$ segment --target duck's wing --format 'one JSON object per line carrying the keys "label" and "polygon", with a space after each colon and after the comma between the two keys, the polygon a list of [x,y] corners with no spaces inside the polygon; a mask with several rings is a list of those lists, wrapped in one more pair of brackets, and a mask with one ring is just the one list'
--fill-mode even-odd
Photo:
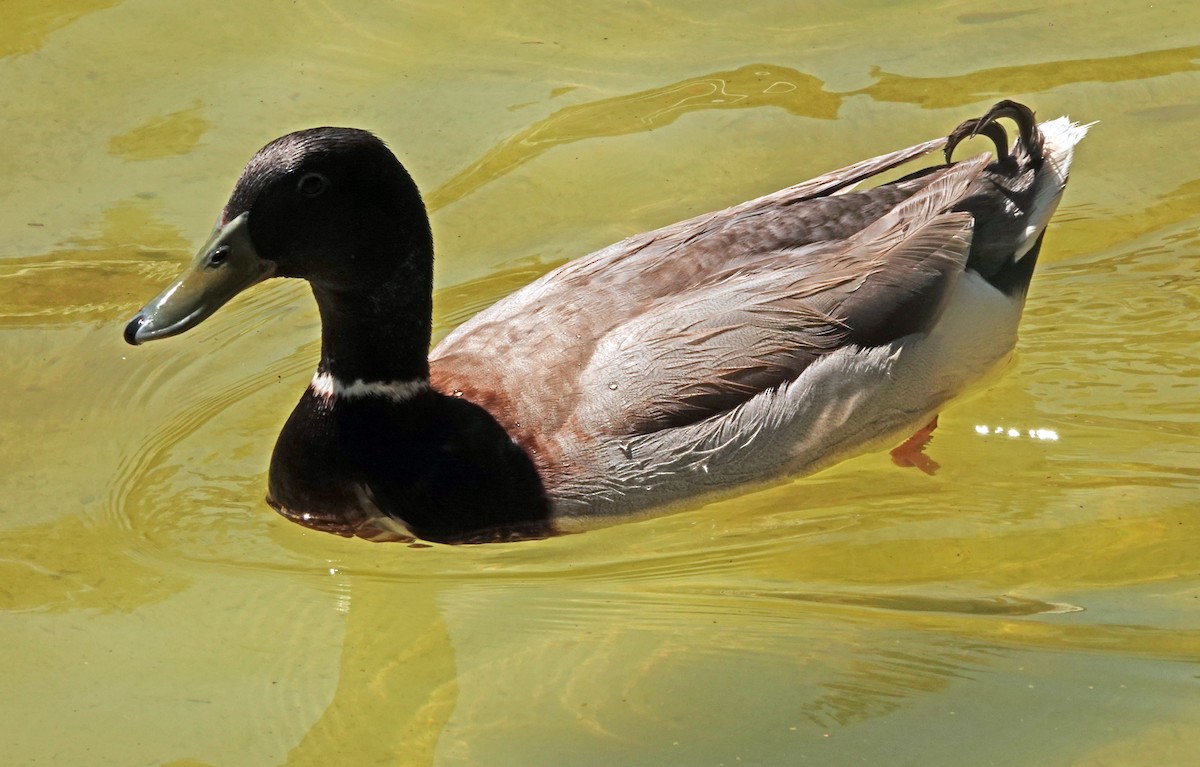
{"label": "duck's wing", "polygon": [[950,210],[971,185],[987,161],[983,158],[949,167],[923,189],[851,237],[768,254],[756,267],[731,271],[698,288],[648,306],[642,314],[615,327],[599,341],[579,379],[583,403],[564,427],[566,431],[636,435],[687,425],[731,410],[762,392],[793,381],[816,359],[843,346],[878,347],[910,334],[926,331],[938,316],[947,293],[964,270],[971,244],[972,215]]}

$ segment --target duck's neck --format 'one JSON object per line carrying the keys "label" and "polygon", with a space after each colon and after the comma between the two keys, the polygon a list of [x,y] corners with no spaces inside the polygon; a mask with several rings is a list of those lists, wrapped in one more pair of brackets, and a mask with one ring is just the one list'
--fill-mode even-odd
{"label": "duck's neck", "polygon": [[427,277],[406,275],[363,292],[336,290],[312,285],[322,321],[322,343],[318,374],[329,376],[338,384],[350,385],[360,381],[367,384],[427,383],[429,376],[428,351],[431,334],[431,286]]}

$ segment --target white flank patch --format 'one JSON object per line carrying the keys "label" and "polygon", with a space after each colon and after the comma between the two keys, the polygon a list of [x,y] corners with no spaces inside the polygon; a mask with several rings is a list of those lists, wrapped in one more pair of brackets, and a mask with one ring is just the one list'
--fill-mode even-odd
{"label": "white flank patch", "polygon": [[428,379],[418,379],[383,382],[366,382],[361,379],[346,383],[325,372],[317,372],[313,378],[309,388],[318,396],[327,399],[357,399],[367,397],[378,397],[387,398],[397,402],[404,402],[429,389]]}

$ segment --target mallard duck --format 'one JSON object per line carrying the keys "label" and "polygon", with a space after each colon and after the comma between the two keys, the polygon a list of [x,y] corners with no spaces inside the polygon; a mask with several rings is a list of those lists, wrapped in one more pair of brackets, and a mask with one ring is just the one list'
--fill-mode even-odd
{"label": "mallard duck", "polygon": [[[951,398],[1008,359],[1045,230],[1067,181],[1073,150],[1088,128],[1063,118],[1037,124],[1029,108],[1006,100],[940,138],[864,161],[740,205],[639,234],[557,268],[464,323],[430,352],[433,254],[430,224],[417,187],[385,143],[364,130],[324,127],[295,132],[268,143],[244,167],[212,235],[186,272],[137,314],[124,331],[132,345],[181,333],[201,322],[236,294],[273,276],[308,280],[323,323],[321,354],[314,377],[281,432],[270,465],[268,503],[284,516],[310,528],[373,540],[480,542],[543,537],[665,510],[699,499],[817,470],[850,455],[899,439],[928,423]],[[863,181],[941,149],[946,162],[863,191],[853,191]],[[957,144],[976,134],[993,140],[996,152],[952,162]],[[1012,146],[1000,118],[1015,122]]]}

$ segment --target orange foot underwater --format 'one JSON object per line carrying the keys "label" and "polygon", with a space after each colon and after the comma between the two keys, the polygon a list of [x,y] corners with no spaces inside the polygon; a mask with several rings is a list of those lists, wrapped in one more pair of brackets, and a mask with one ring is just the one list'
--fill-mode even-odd
{"label": "orange foot underwater", "polygon": [[940,467],[938,463],[924,453],[924,449],[931,440],[934,431],[938,424],[938,416],[934,417],[928,424],[891,451],[891,457],[894,464],[901,467],[915,467],[929,476],[933,476]]}

